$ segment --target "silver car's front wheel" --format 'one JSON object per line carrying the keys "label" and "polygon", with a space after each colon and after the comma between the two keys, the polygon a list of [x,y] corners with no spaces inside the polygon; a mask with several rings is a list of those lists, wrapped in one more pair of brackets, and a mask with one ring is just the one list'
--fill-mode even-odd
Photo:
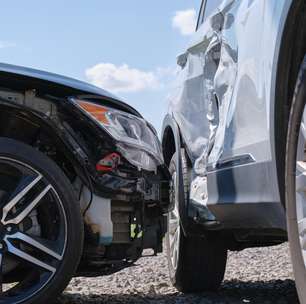
{"label": "silver car's front wheel", "polygon": [[168,214],[168,227],[169,249],[169,254],[171,262],[173,269],[177,270],[179,253],[180,233],[181,233],[180,220],[178,205],[177,196],[178,198],[177,189],[177,173],[173,171],[172,178],[172,179],[170,187],[170,200],[173,205],[174,205],[174,209]]}
{"label": "silver car's front wheel", "polygon": [[58,295],[66,285],[73,274],[79,260],[82,243],[82,224],[77,202],[72,195],[71,187],[58,167],[44,155],[30,147],[16,141],[7,139],[0,139],[0,272],[0,303],[12,304],[27,303],[41,303]]}
{"label": "silver car's front wheel", "polygon": [[178,174],[176,162],[176,155],[174,155],[170,163],[169,169],[172,179],[170,190],[170,200],[174,208],[168,215],[168,232],[166,236],[166,244],[170,278],[173,284],[179,291],[186,292],[199,292],[216,290],[220,285],[223,280],[227,257],[227,251],[223,244],[223,241],[216,236],[211,238],[190,236],[184,234],[181,224],[179,195],[180,187],[184,187],[185,200],[189,198],[189,168],[183,148],[181,152],[182,162],[183,178],[184,184],[180,186],[178,182]]}

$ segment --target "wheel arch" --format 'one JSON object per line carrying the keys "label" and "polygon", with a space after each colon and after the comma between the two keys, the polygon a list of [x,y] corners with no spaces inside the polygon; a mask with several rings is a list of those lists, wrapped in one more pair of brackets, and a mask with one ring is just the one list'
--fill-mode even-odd
{"label": "wheel arch", "polygon": [[[84,175],[84,168],[76,156],[71,147],[68,143],[69,141],[61,131],[56,128],[54,124],[50,123],[48,118],[20,106],[3,104],[0,103],[0,137],[9,138],[19,141],[28,145],[34,147],[39,136],[42,132],[46,136],[57,152],[60,156],[60,158],[50,156],[46,151],[41,151],[54,161],[64,172],[67,177],[71,180],[71,176],[67,170],[69,169],[73,169],[73,173],[81,177]],[[86,181],[86,177],[84,176],[84,180]]]}
{"label": "wheel arch", "polygon": [[169,165],[172,157],[176,152],[180,153],[181,148],[184,148],[186,152],[188,157],[188,161],[191,163],[192,159],[190,155],[190,150],[184,139],[181,130],[180,132],[180,127],[173,116],[169,114],[168,113],[164,119],[162,129],[162,146],[164,159],[167,166]]}
{"label": "wheel arch", "polygon": [[162,144],[163,152],[166,164],[169,165],[172,158],[175,153],[175,158],[177,174],[178,196],[180,217],[181,221],[182,228],[185,235],[187,235],[189,230],[188,213],[188,208],[187,203],[185,199],[184,186],[183,172],[182,165],[181,148],[183,147],[179,127],[174,118],[168,113],[165,118],[163,123],[162,134]]}
{"label": "wheel arch", "polygon": [[170,162],[172,157],[175,153],[177,149],[176,144],[174,133],[171,127],[171,126],[168,125],[164,130],[163,132],[162,143],[162,147],[165,164],[169,167]]}

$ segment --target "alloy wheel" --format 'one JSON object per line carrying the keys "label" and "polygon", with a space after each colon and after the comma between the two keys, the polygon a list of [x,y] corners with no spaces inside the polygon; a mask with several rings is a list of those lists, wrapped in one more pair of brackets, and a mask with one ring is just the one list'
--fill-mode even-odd
{"label": "alloy wheel", "polygon": [[0,205],[1,209],[0,220],[0,303],[15,304],[23,302],[35,296],[39,291],[45,287],[54,276],[60,266],[64,256],[67,240],[67,223],[65,211],[58,193],[43,174],[23,162],[0,156]]}

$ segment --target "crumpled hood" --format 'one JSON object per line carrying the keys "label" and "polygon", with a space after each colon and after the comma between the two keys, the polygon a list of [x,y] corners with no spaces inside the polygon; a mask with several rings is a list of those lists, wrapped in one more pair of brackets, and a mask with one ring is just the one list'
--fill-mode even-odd
{"label": "crumpled hood", "polygon": [[71,78],[48,72],[25,67],[8,64],[4,63],[0,63],[0,74],[8,74],[21,76],[26,77],[40,81],[51,83],[68,88],[74,89],[78,94],[82,93],[84,94],[95,95],[106,98],[111,102],[118,106],[135,115],[141,117],[141,116],[136,110],[114,95],[103,89],[82,81]]}

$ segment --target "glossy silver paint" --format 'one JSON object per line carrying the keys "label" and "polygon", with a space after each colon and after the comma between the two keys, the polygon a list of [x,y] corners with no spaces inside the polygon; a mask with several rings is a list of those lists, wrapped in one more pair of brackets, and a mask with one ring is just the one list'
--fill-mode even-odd
{"label": "glossy silver paint", "polygon": [[[202,204],[211,208],[217,204],[240,203],[263,203],[274,204],[278,208],[277,217],[282,217],[283,213],[280,201],[275,160],[274,133],[274,123],[275,83],[280,44],[285,22],[292,0],[273,0],[269,1],[255,0],[224,0],[220,5],[197,29],[185,53],[179,56],[178,64],[182,67],[175,90],[170,103],[170,113],[179,125],[183,140],[193,163],[193,178],[194,187],[191,188],[191,199],[194,195],[192,189],[197,187],[208,188],[208,199],[203,199]],[[281,228],[285,228],[285,222],[283,218],[273,224]],[[199,177],[207,175],[207,185],[202,181],[206,180]],[[225,191],[224,180],[230,191]],[[226,179],[222,180],[226,172]]]}

